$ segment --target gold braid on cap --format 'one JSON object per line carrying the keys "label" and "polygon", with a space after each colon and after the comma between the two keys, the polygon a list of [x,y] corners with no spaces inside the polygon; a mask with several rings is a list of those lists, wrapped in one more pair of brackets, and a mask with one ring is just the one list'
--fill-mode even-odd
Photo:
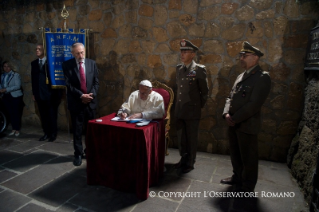
{"label": "gold braid on cap", "polygon": [[241,49],[241,52],[247,52],[256,54],[256,52],[248,49]]}

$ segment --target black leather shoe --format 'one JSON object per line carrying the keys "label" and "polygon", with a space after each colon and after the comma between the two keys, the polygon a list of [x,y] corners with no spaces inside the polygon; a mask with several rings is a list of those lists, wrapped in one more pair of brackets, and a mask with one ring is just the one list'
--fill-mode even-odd
{"label": "black leather shoe", "polygon": [[48,141],[48,142],[52,142],[56,140],[56,136],[51,136]]}
{"label": "black leather shoe", "polygon": [[46,134],[40,138],[39,141],[44,141],[48,139],[49,138],[47,134]]}
{"label": "black leather shoe", "polygon": [[192,166],[187,166],[182,169],[182,173],[187,173],[193,170],[195,168]]}
{"label": "black leather shoe", "polygon": [[86,159],[86,154],[84,152],[81,156],[82,159]]}
{"label": "black leather shoe", "polygon": [[232,185],[239,184],[239,182],[232,179],[232,177],[227,177],[229,178],[222,179],[220,182],[220,183],[225,184]]}
{"label": "black leather shoe", "polygon": [[80,156],[75,156],[74,159],[73,163],[75,167],[76,166],[80,166],[82,163],[82,157]]}

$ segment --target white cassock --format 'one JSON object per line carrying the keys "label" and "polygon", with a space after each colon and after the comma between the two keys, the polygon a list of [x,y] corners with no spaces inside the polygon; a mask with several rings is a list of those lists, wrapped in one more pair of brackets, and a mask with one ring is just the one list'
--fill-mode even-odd
{"label": "white cassock", "polygon": [[151,92],[146,100],[142,100],[139,96],[139,90],[132,92],[131,94],[126,102],[123,103],[120,110],[118,111],[118,115],[122,113],[126,113],[129,115],[127,116],[137,113],[142,113],[144,119],[162,119],[165,113],[163,97],[158,93],[154,91],[151,91]]}

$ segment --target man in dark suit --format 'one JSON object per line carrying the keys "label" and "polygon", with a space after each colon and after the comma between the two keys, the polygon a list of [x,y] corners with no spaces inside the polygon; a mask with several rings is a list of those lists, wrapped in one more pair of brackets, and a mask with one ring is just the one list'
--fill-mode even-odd
{"label": "man in dark suit", "polygon": [[97,95],[99,86],[98,79],[98,70],[95,61],[85,58],[85,46],[81,43],[74,43],[72,46],[72,54],[75,58],[63,62],[62,66],[65,77],[65,81],[67,89],[68,108],[70,112],[72,123],[73,133],[74,155],[74,159],[73,164],[76,166],[80,166],[82,163],[82,159],[84,155],[82,143],[82,134],[83,128],[86,129],[87,124],[88,120],[94,119],[97,106]]}
{"label": "man in dark suit", "polygon": [[245,41],[240,54],[240,62],[245,71],[238,76],[233,86],[224,108],[223,115],[229,127],[228,135],[229,134],[230,153],[233,170],[233,176],[222,180],[220,183],[234,185],[237,191],[254,191],[258,176],[258,146],[257,135],[260,129],[261,123],[261,108],[267,97],[270,91],[271,85],[271,81],[268,72],[264,72],[258,64],[259,60],[263,53],[257,48]]}
{"label": "man in dark suit", "polygon": [[57,134],[57,118],[58,108],[61,101],[62,93],[62,89],[52,89],[51,85],[51,80],[48,73],[48,67],[46,57],[44,56],[44,52],[43,45],[40,44],[36,46],[36,53],[37,59],[31,62],[31,75],[32,85],[33,101],[36,101],[38,106],[44,134],[38,141],[44,141],[48,139],[49,142],[53,142],[56,138]]}
{"label": "man in dark suit", "polygon": [[181,169],[184,174],[194,169],[194,165],[196,157],[199,123],[201,115],[201,110],[204,106],[208,97],[208,89],[205,65],[197,64],[193,59],[196,55],[195,51],[199,48],[187,40],[183,40],[180,42],[181,58],[182,64],[177,65],[176,70],[176,74],[177,92],[175,100],[175,115],[177,120],[176,122],[178,141],[181,159],[174,167],[178,169]]}

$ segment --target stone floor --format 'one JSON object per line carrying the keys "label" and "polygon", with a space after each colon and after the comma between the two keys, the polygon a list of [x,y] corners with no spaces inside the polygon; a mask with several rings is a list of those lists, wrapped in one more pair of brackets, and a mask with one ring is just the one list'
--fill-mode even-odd
{"label": "stone floor", "polygon": [[[285,164],[265,161],[259,161],[259,178],[256,190],[258,198],[232,198],[216,197],[224,191],[231,191],[231,187],[219,183],[220,179],[231,175],[231,165],[229,156],[204,153],[199,152],[194,170],[187,174],[180,174],[171,165],[179,160],[178,151],[174,149],[169,149],[170,154],[165,159],[166,172],[160,185],[150,188],[151,194],[156,196],[143,201],[138,200],[135,194],[121,192],[101,186],[86,186],[86,165],[85,160],[81,167],[74,167],[72,163],[73,146],[71,142],[71,135],[65,132],[60,132],[56,141],[52,143],[46,142],[39,142],[38,139],[43,133],[36,127],[25,127],[19,137],[6,136],[9,131],[2,134],[0,140],[0,211],[38,212],[47,211],[75,211],[79,212],[88,211],[210,211],[252,211],[256,212],[291,211],[308,211],[308,207],[304,200],[303,196],[294,179],[290,175],[289,170]],[[289,197],[276,197],[275,194],[289,194]]]}

